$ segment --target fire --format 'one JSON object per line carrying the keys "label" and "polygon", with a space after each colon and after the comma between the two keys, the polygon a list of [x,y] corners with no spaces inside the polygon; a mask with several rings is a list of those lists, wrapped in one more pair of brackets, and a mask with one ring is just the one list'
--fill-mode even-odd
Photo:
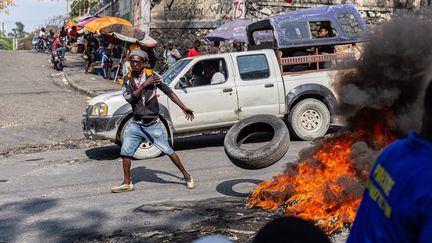
{"label": "fire", "polygon": [[345,224],[351,224],[354,220],[356,211],[361,201],[364,179],[361,174],[350,159],[353,143],[364,141],[371,143],[373,148],[380,149],[396,139],[389,131],[386,125],[391,116],[386,114],[386,119],[382,119],[373,126],[366,126],[367,118],[358,123],[356,132],[348,132],[331,136],[317,142],[318,144],[307,151],[301,152],[299,163],[288,165],[285,173],[274,176],[273,181],[265,181],[257,186],[249,199],[248,207],[260,207],[267,210],[275,210],[282,208],[285,214],[297,216],[307,220],[313,221],[328,234],[343,228]]}

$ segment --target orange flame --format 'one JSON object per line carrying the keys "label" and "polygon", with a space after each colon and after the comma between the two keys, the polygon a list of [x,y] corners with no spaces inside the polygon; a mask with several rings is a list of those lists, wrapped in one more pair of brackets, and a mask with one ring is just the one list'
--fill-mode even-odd
{"label": "orange flame", "polygon": [[358,172],[349,157],[354,143],[361,141],[373,141],[373,147],[382,148],[397,138],[388,131],[387,118],[383,122],[379,122],[374,126],[368,126],[373,128],[372,135],[368,137],[367,129],[360,129],[353,133],[344,133],[329,137],[319,142],[319,148],[311,155],[301,157],[298,165],[288,165],[285,173],[274,176],[273,181],[265,181],[257,186],[249,199],[248,207],[260,207],[267,210],[276,210],[281,207],[286,214],[300,217],[304,219],[313,221],[328,234],[343,228],[345,224],[351,224],[355,218],[355,214],[361,200],[361,193],[363,189],[362,181]]}

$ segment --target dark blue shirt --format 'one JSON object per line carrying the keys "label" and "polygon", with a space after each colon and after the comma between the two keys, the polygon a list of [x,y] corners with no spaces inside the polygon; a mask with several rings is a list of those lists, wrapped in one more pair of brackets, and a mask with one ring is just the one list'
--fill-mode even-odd
{"label": "dark blue shirt", "polygon": [[408,138],[399,140],[390,145],[381,153],[371,171],[364,195],[348,239],[347,243],[384,242],[426,242],[432,242],[432,142],[421,138],[413,131]]}

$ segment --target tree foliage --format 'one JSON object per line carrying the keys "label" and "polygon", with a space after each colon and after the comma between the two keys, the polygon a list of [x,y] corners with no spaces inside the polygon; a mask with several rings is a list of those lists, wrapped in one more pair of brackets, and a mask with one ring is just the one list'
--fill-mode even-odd
{"label": "tree foliage", "polygon": [[13,0],[0,0],[0,14],[1,12],[8,13],[8,8],[13,5]]}
{"label": "tree foliage", "polygon": [[0,34],[0,50],[12,50],[12,47],[13,43],[12,39],[5,36],[1,33]]}

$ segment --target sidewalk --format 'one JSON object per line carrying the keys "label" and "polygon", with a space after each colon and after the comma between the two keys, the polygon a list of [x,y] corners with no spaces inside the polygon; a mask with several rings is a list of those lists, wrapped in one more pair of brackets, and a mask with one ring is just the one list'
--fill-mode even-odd
{"label": "sidewalk", "polygon": [[80,54],[75,54],[68,52],[66,56],[64,71],[64,75],[71,87],[75,89],[80,92],[92,97],[109,92],[122,90],[120,85],[112,80],[106,79],[100,76],[91,73],[85,74],[84,60]]}

